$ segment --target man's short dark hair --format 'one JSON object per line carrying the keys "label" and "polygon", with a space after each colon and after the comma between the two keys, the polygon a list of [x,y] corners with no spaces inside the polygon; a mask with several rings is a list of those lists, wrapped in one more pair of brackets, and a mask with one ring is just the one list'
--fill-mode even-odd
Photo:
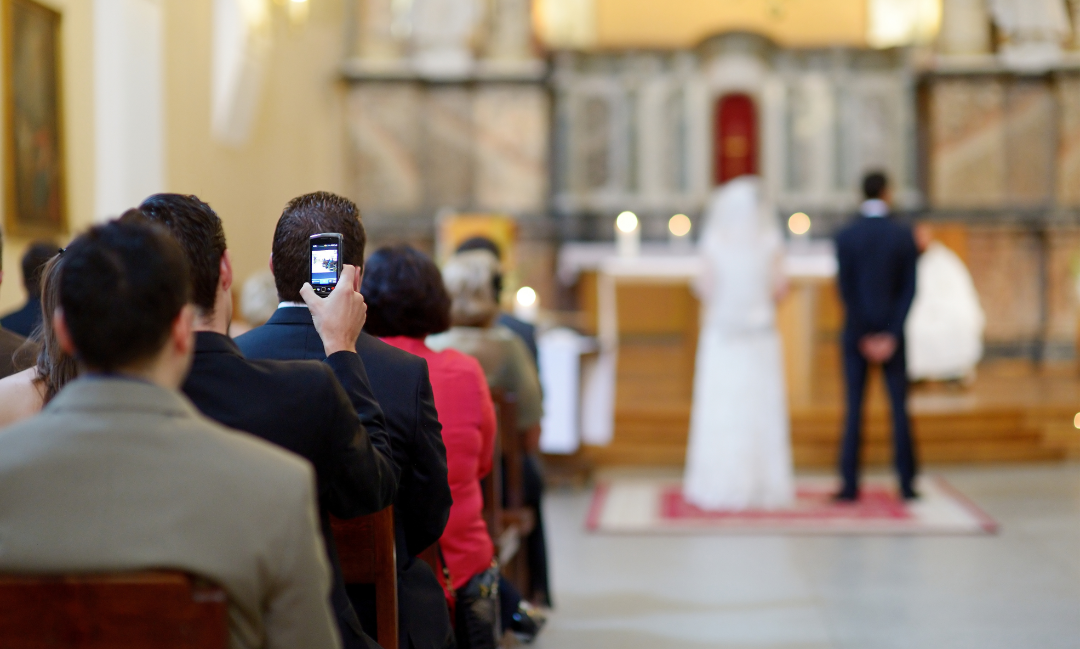
{"label": "man's short dark hair", "polygon": [[300,196],[291,200],[285,207],[276,227],[272,246],[274,278],[279,297],[283,301],[300,301],[299,289],[310,279],[309,241],[310,235],[322,233],[340,233],[343,237],[342,263],[362,268],[364,264],[364,250],[366,243],[366,235],[360,219],[359,209],[351,200],[328,192],[321,191]]}
{"label": "man's short dark hair", "polygon": [[150,196],[139,206],[139,210],[149,219],[165,227],[178,242],[186,257],[191,275],[192,287],[192,303],[206,314],[213,312],[220,275],[220,261],[226,249],[226,238],[221,220],[211,207],[195,196],[163,193]]}
{"label": "man's short dark hair", "polygon": [[362,292],[369,307],[364,331],[376,336],[405,336],[418,339],[449,329],[451,301],[438,268],[429,257],[408,245],[379,248],[367,261],[362,287]]}
{"label": "man's short dark hair", "polygon": [[457,248],[455,252],[458,253],[479,249],[488,251],[495,255],[497,259],[501,260],[502,256],[501,252],[497,244],[492,240],[486,237],[480,236],[475,236],[463,241]]}
{"label": "man's short dark hair", "polygon": [[863,192],[866,199],[880,199],[884,194],[888,186],[888,180],[886,175],[882,172],[878,171],[867,173],[863,180]]}
{"label": "man's short dark hair", "polygon": [[24,287],[31,298],[40,297],[41,289],[41,273],[45,265],[58,251],[57,243],[45,241],[35,241],[29,246],[22,259],[22,267]]}
{"label": "man's short dark hair", "polygon": [[137,210],[130,210],[119,220],[91,228],[67,247],[59,280],[59,300],[79,361],[96,370],[114,371],[151,358],[160,352],[170,333],[173,323],[190,297],[191,290],[187,263],[179,246],[166,230],[148,221],[139,222]]}

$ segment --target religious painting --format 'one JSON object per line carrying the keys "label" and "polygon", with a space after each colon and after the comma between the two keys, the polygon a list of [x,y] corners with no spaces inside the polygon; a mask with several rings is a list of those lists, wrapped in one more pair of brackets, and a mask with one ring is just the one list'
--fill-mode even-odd
{"label": "religious painting", "polygon": [[33,236],[54,235],[66,231],[64,165],[61,130],[60,55],[60,14],[32,0],[3,0],[6,113],[5,150],[5,226],[9,234]]}
{"label": "religious painting", "polygon": [[720,185],[738,176],[757,173],[757,156],[758,140],[756,107],[753,99],[746,94],[730,94],[722,97],[716,102],[714,126],[715,141],[714,146],[714,180],[716,185]]}
{"label": "religious painting", "polygon": [[470,214],[450,214],[440,217],[437,227],[437,256],[440,263],[445,263],[454,253],[458,246],[470,238],[483,237],[492,241],[499,250],[504,271],[513,271],[516,267],[518,231],[516,219],[505,214],[489,213],[472,213]]}

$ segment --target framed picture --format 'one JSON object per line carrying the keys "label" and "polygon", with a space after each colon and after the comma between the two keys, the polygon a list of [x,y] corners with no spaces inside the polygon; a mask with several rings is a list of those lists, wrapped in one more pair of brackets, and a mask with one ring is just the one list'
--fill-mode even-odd
{"label": "framed picture", "polygon": [[9,236],[52,236],[67,230],[64,152],[62,134],[62,101],[60,83],[60,13],[31,0],[3,0],[3,21],[5,118],[4,143],[5,206],[4,225]]}

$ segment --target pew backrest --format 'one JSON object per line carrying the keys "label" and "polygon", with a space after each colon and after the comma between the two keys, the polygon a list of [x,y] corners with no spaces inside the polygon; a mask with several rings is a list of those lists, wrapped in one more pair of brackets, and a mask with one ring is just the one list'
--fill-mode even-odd
{"label": "pew backrest", "polygon": [[376,604],[377,642],[385,649],[398,649],[398,606],[396,552],[393,510],[392,506],[373,514],[348,520],[331,518],[332,529],[345,584],[374,584],[376,593]]}
{"label": "pew backrest", "polygon": [[0,647],[7,649],[190,649],[226,649],[229,643],[227,598],[223,589],[183,573],[168,570],[94,575],[34,575],[0,574]]}

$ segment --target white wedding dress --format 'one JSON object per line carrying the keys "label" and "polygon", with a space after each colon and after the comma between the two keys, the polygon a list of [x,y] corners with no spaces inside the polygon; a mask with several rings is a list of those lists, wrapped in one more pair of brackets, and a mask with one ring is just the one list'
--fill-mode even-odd
{"label": "white wedding dress", "polygon": [[727,183],[713,194],[699,245],[707,269],[696,286],[704,312],[697,353],[689,443],[684,481],[684,500],[708,510],[739,510],[751,508],[781,508],[793,504],[794,488],[781,345],[775,322],[774,293],[780,270],[782,243],[775,216],[761,201],[758,179],[746,175]]}

